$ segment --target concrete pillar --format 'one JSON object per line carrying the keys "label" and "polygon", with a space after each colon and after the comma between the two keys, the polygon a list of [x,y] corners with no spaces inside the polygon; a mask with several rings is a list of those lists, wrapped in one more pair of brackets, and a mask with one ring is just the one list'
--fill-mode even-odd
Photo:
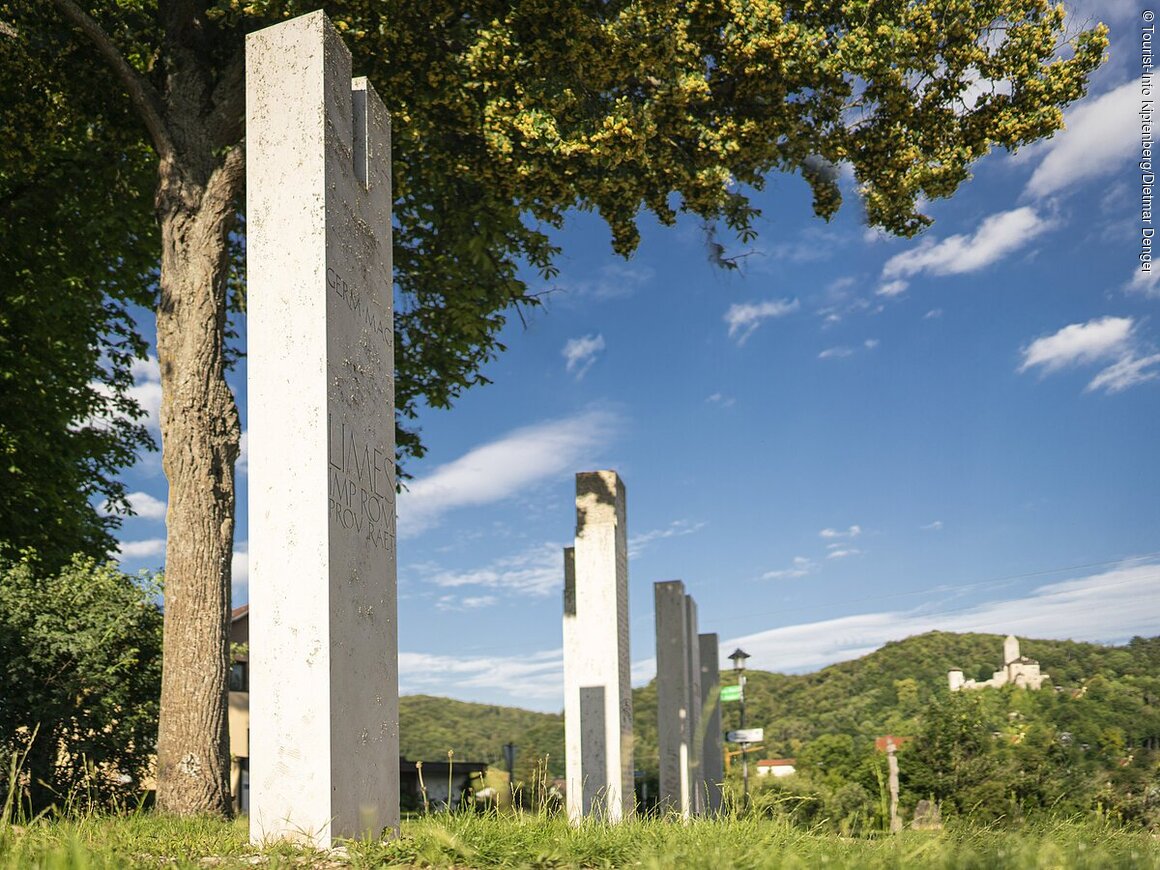
{"label": "concrete pillar", "polygon": [[705,797],[704,812],[713,816],[721,811],[721,784],[724,779],[723,761],[724,757],[719,690],[719,642],[717,633],[698,634],[701,710],[703,735],[701,757],[702,790]]}
{"label": "concrete pillar", "polygon": [[576,546],[565,550],[563,640],[564,653],[567,814],[573,823],[590,814],[615,823],[631,815],[635,809],[629,637],[625,487],[614,471],[596,471],[576,474]]}
{"label": "concrete pillar", "polygon": [[704,814],[705,800],[701,759],[704,732],[701,719],[702,699],[701,677],[698,632],[698,617],[697,606],[692,596],[686,595],[686,637],[684,654],[689,675],[688,685],[689,695],[689,751],[688,774],[690,797],[690,814],[698,816]]}
{"label": "concrete pillar", "polygon": [[390,136],[388,114],[366,79],[351,79],[351,56],[327,18],[318,11],[248,35],[246,61],[250,615],[251,619],[251,840],[293,839],[326,849],[335,837],[379,836],[399,822]]}
{"label": "concrete pillar", "polygon": [[657,698],[659,770],[659,807],[662,812],[674,812],[687,819],[692,814],[692,797],[689,768],[693,735],[691,729],[691,672],[688,653],[689,609],[682,580],[654,583],[656,628]]}

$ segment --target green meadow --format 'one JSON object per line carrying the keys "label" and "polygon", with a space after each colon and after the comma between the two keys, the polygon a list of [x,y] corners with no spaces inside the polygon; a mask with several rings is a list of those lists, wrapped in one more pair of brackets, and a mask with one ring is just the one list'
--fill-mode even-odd
{"label": "green meadow", "polygon": [[717,868],[1090,868],[1160,868],[1160,841],[1154,835],[1099,822],[1066,820],[1037,822],[1017,829],[955,828],[859,838],[805,831],[778,820],[734,817],[681,824],[678,820],[642,819],[615,826],[592,822],[573,828],[563,818],[541,814],[480,815],[440,814],[404,821],[400,837],[385,843],[350,841],[326,853],[281,844],[260,849],[249,846],[245,820],[175,819],[141,813],[65,820],[39,820],[0,831],[0,869],[44,868],[51,870],[172,867],[189,868],[349,868],[396,867],[472,868],[567,867]]}

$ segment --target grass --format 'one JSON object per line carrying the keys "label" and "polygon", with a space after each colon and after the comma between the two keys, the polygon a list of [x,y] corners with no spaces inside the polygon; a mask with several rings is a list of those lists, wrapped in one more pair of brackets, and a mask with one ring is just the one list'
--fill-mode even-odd
{"label": "grass", "polygon": [[430,867],[450,868],[575,867],[704,868],[978,868],[1160,868],[1160,841],[1154,835],[1091,822],[1064,821],[1039,823],[1019,830],[951,829],[935,832],[907,831],[895,837],[856,839],[806,832],[775,821],[739,818],[700,820],[684,825],[674,821],[640,820],[614,826],[593,823],[572,827],[560,818],[537,815],[434,815],[404,823],[401,838],[385,844],[350,842],[336,852],[324,853],[283,845],[256,850],[248,844],[245,820],[175,819],[144,813],[56,820],[40,819],[23,826],[0,826],[0,870],[39,868],[51,870],[94,870],[155,867],[204,868],[315,868]]}

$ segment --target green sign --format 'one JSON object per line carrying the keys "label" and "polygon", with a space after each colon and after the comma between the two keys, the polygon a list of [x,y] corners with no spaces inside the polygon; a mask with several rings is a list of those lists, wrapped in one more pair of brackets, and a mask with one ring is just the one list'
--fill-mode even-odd
{"label": "green sign", "polygon": [[720,701],[739,701],[741,698],[741,686],[726,686],[721,688],[720,697]]}

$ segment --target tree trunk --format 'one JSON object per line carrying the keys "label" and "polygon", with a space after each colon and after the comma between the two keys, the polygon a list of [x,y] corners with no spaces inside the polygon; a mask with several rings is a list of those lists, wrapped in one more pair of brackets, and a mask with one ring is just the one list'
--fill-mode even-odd
{"label": "tree trunk", "polygon": [[157,348],[162,384],[161,420],[163,465],[169,484],[161,709],[158,742],[157,806],[163,811],[186,815],[209,812],[230,816],[227,685],[231,570],[235,514],[234,467],[239,451],[240,431],[237,405],[225,379],[224,346],[226,318],[227,236],[235,222],[235,211],[243,177],[243,151],[238,145],[217,161],[195,168],[162,159],[157,199],[162,238],[161,291],[157,317]]}
{"label": "tree trunk", "polygon": [[[28,749],[28,753],[24,763],[24,772],[28,773],[27,804],[18,808],[28,812],[28,817],[32,817],[51,807],[55,803],[64,804],[64,797],[55,790],[57,786],[55,764],[60,748],[58,727],[53,727],[56,723],[40,722],[35,737]],[[5,759],[6,766],[10,759]]]}

